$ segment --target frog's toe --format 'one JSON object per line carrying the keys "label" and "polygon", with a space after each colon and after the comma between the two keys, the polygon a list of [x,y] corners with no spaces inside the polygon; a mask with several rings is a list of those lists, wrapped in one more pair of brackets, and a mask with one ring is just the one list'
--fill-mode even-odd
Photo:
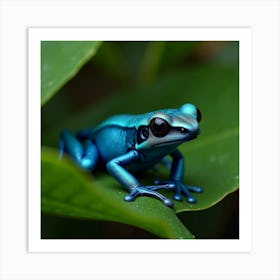
{"label": "frog's toe", "polygon": [[193,187],[182,185],[181,184],[181,189],[184,194],[185,194],[186,198],[186,200],[190,203],[195,203],[197,202],[196,198],[191,195],[190,191],[194,191]]}
{"label": "frog's toe", "polygon": [[201,187],[197,186],[185,186],[187,187],[189,191],[197,193],[202,193],[203,191],[203,189]]}
{"label": "frog's toe", "polygon": [[173,203],[171,199],[165,198],[163,201],[164,204],[169,207],[173,207]]}
{"label": "frog's toe", "polygon": [[175,183],[173,181],[169,180],[163,180],[155,179],[154,182],[155,185],[160,185],[165,187],[163,188],[171,189],[175,188]]}
{"label": "frog's toe", "polygon": [[197,202],[196,198],[192,196],[188,196],[186,199],[189,203],[193,203],[192,204]]}
{"label": "frog's toe", "polygon": [[180,201],[184,200],[183,199],[181,194],[177,193],[178,194],[174,194],[174,196],[173,196],[175,200]]}
{"label": "frog's toe", "polygon": [[134,198],[129,194],[124,196],[124,201],[125,201],[129,202],[134,200]]}
{"label": "frog's toe", "polygon": [[124,196],[124,200],[129,202],[135,200],[135,199],[139,193],[135,188],[134,190],[133,190],[128,194]]}

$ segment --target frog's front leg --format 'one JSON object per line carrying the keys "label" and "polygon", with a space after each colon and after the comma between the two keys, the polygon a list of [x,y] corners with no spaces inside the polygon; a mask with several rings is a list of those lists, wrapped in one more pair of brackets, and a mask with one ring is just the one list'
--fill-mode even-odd
{"label": "frog's front leg", "polygon": [[59,149],[60,157],[62,156],[64,152],[70,155],[81,168],[86,169],[94,169],[98,161],[98,152],[97,148],[93,142],[88,139],[86,141],[84,145],[73,135],[69,132],[69,131],[65,130],[61,133],[59,141]]}
{"label": "frog's front leg", "polygon": [[[173,207],[173,202],[169,199],[154,190],[155,186],[142,186],[136,178],[129,172],[124,168],[128,165],[139,160],[139,154],[136,150],[132,150],[122,155],[109,161],[106,166],[109,173],[122,185],[127,189],[130,193],[124,197],[124,201],[133,201],[136,197],[140,195],[147,196],[151,196],[156,198],[162,201],[166,206]],[[166,183],[163,187],[169,187]]]}
{"label": "frog's front leg", "polygon": [[189,203],[194,203],[196,202],[196,198],[192,196],[190,192],[200,193],[202,192],[202,188],[197,186],[192,186],[184,185],[182,181],[183,180],[184,172],[184,159],[181,153],[177,150],[176,150],[170,155],[173,159],[173,161],[171,167],[170,179],[166,181],[159,180],[155,180],[155,184],[162,184],[166,183],[170,186],[169,189],[173,189],[175,191],[174,198],[175,200],[182,201],[182,193],[185,194],[186,198]]}

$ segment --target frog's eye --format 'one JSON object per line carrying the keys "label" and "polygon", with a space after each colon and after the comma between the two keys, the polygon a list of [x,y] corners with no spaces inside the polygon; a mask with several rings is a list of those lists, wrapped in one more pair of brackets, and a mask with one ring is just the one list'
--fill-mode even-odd
{"label": "frog's eye", "polygon": [[170,126],[169,125],[164,119],[160,118],[155,118],[151,120],[149,126],[154,136],[159,137],[163,137],[168,134],[170,130]]}

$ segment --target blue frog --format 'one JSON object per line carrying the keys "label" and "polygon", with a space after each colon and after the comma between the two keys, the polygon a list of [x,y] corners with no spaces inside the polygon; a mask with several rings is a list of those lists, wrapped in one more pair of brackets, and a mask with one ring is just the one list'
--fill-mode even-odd
{"label": "blue frog", "polygon": [[[201,193],[203,188],[196,186],[190,186],[183,184],[184,168],[184,158],[177,148],[181,144],[196,138],[200,134],[199,123],[201,119],[201,113],[197,107],[192,104],[187,103],[176,109],[165,109],[136,115],[130,114],[116,115],[109,118],[94,128],[84,129],[78,132],[76,136],[65,130],[61,132],[59,143],[60,157],[64,152],[70,155],[73,159],[81,168],[86,169],[93,170],[100,166],[106,167],[107,171],[129,192],[124,198],[125,201],[133,201],[138,195],[154,197],[162,201],[166,206],[173,207],[173,201],[156,191],[159,189],[166,189],[174,191],[174,199],[178,201],[182,201],[184,195],[189,203],[195,203],[196,199],[190,192]],[[169,180],[155,180],[153,185],[147,186],[142,185],[136,178],[135,174],[140,171],[143,171],[154,166],[159,162],[165,160],[164,157],[169,155],[171,156],[172,160]]]}

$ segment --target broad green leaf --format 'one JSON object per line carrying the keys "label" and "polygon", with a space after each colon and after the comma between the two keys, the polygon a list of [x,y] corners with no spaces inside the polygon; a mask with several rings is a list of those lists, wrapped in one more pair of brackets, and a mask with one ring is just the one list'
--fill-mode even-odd
{"label": "broad green leaf", "polygon": [[41,183],[42,187],[42,210],[50,213],[81,218],[100,219],[127,223],[144,229],[164,238],[193,238],[192,234],[187,230],[176,216],[173,210],[165,206],[160,202],[156,200],[139,197],[134,203],[127,203],[123,201],[124,190],[119,186],[117,186],[114,180],[108,176],[103,176],[101,184],[98,178],[91,177],[87,174],[80,170],[65,158],[59,161],[57,151],[46,148],[42,150]]}
{"label": "broad green leaf", "polygon": [[185,180],[187,184],[203,186],[203,194],[194,194],[198,200],[198,203],[192,205],[185,202],[183,203],[176,203],[176,212],[180,212],[188,210],[199,210],[209,208],[218,202],[228,194],[239,188],[239,159],[238,142],[239,140],[237,128],[232,128],[217,136],[212,135],[207,139],[202,139],[199,141],[191,143],[193,145],[185,145],[180,149],[182,153],[186,155]]}
{"label": "broad green leaf", "polygon": [[[179,146],[185,158],[185,177],[184,181],[186,184],[203,186],[204,193],[195,195],[199,201],[195,204],[190,204],[186,202],[175,202],[174,210],[167,208],[155,199],[146,197],[137,198],[134,203],[126,203],[121,200],[126,191],[106,173],[88,174],[84,182],[100,186],[100,197],[104,196],[102,202],[106,204],[105,208],[113,208],[115,216],[122,217],[122,222],[127,223],[141,227],[153,217],[159,217],[165,213],[174,213],[206,209],[217,203],[228,194],[238,189],[239,163],[239,117],[238,106],[239,100],[238,87],[238,68],[221,66],[203,66],[195,67],[164,76],[159,79],[154,83],[111,96],[87,111],[71,118],[67,116],[45,133],[43,133],[42,142],[46,145],[56,145],[59,133],[64,128],[71,128],[73,132],[85,127],[94,126],[110,115],[118,113],[141,113],[162,108],[177,107],[188,102],[196,104],[202,112],[201,135],[195,140]],[[160,166],[158,173],[150,171],[138,179],[149,185],[154,178],[168,178],[168,171]],[[67,162],[63,161],[53,167],[49,164],[45,166],[45,177],[57,178]],[[142,222],[136,225],[130,215],[134,215],[134,207],[142,207]],[[43,192],[43,211],[55,213],[56,206],[45,199],[45,195]],[[106,211],[102,218],[100,212],[94,209],[90,217],[116,221]],[[159,234],[158,225],[152,223],[150,228],[144,228],[163,237],[168,237]],[[107,199],[114,196],[116,189],[119,196],[118,205],[111,205],[112,201]],[[50,188],[54,189],[59,186],[60,181],[46,184],[46,189]],[[58,201],[65,201],[64,196],[67,196],[67,189],[56,197]],[[75,168],[75,174],[85,174],[73,166],[71,173]],[[90,216],[76,213],[75,216],[81,218]],[[172,231],[182,228],[174,229],[174,224],[168,228]],[[117,208],[123,209],[123,207],[128,210],[127,214]],[[74,211],[69,209],[68,216],[73,215]],[[172,197],[172,193],[164,192],[167,196]],[[166,225],[170,223],[165,217]],[[48,150],[44,155],[48,157]],[[83,183],[79,187],[83,190]],[[73,206],[70,200],[69,207]],[[173,219],[177,219],[174,214]]]}
{"label": "broad green leaf", "polygon": [[95,54],[97,50],[100,45],[100,42],[88,41],[42,41],[41,44],[41,104],[44,105],[61,87],[75,75],[84,64],[86,62]]}

